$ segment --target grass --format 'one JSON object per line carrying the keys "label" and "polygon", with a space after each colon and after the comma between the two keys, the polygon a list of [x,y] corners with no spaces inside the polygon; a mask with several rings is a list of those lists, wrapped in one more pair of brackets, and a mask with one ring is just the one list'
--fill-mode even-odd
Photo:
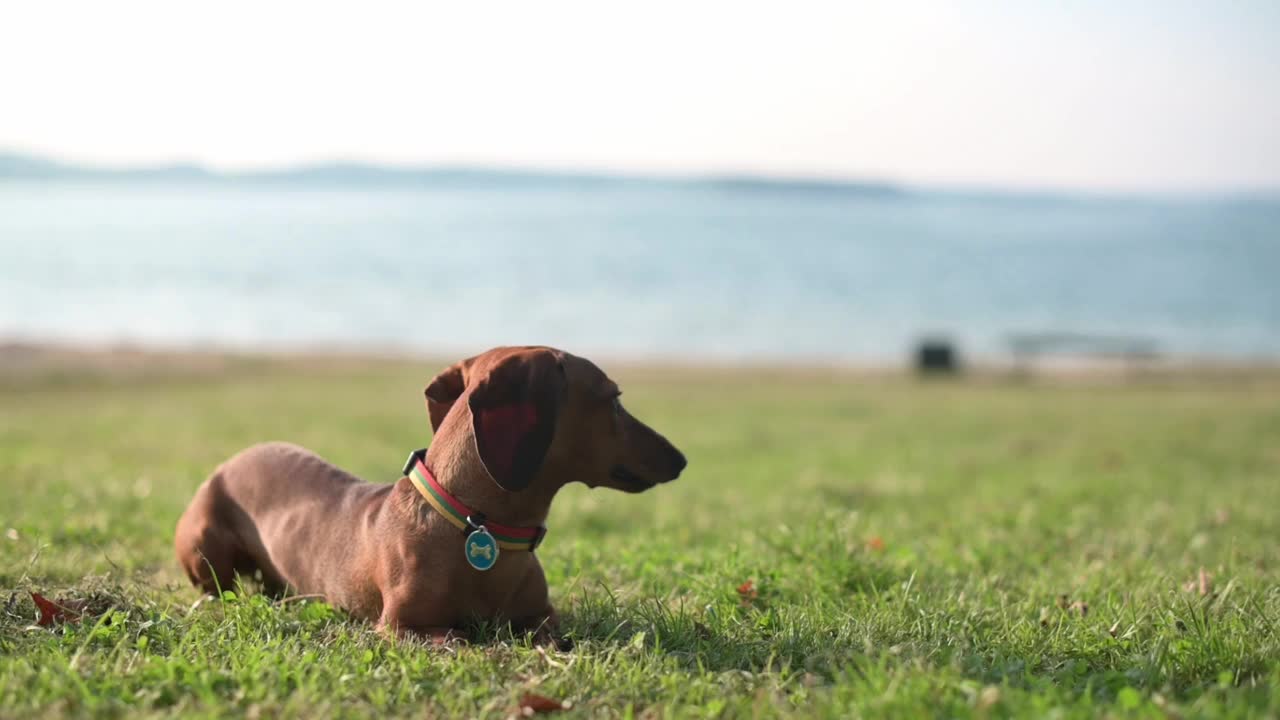
{"label": "grass", "polygon": [[[575,650],[548,654],[498,628],[473,627],[469,646],[442,650],[389,641],[319,602],[275,604],[252,592],[198,607],[171,554],[172,527],[195,487],[217,463],[244,445],[270,438],[295,440],[372,481],[393,480],[408,450],[424,444],[429,432],[420,393],[437,363],[235,359],[190,365],[168,360],[93,369],[60,363],[0,380],[0,603],[0,717],[507,716],[527,691],[573,702],[571,715],[612,717],[933,716],[1277,716],[1280,707],[1280,377],[1020,383],[981,378],[949,383],[819,371],[615,369],[631,409],[684,448],[692,463],[684,478],[639,497],[570,486],[556,502],[542,559]],[[81,623],[37,628],[28,591],[92,601]]]}

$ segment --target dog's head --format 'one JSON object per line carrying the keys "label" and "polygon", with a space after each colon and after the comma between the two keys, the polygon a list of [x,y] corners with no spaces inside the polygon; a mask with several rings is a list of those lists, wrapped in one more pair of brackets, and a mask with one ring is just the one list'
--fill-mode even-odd
{"label": "dog's head", "polygon": [[629,414],[620,402],[620,388],[590,361],[547,347],[500,347],[452,365],[433,379],[424,392],[433,429],[438,432],[447,419],[451,432],[464,431],[463,413],[469,417],[469,426],[479,457],[495,483],[515,493],[531,486],[579,481],[592,487],[605,486],[636,493],[676,478],[687,464],[683,455],[662,436]]}

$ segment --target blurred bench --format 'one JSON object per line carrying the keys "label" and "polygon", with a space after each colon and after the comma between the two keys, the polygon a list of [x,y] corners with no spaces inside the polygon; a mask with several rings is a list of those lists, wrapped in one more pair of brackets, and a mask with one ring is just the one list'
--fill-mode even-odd
{"label": "blurred bench", "polygon": [[1040,332],[1036,333],[1015,333],[1007,336],[1008,345],[1013,355],[1016,369],[1029,371],[1034,360],[1047,355],[1085,357],[1123,362],[1126,366],[1135,366],[1158,357],[1157,343],[1146,338],[1063,332]]}

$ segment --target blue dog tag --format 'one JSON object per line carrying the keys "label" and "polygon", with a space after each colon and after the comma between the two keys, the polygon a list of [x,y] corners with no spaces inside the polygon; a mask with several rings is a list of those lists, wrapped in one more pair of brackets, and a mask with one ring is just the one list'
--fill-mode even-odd
{"label": "blue dog tag", "polygon": [[481,527],[468,535],[464,543],[464,554],[467,561],[472,567],[480,571],[487,571],[496,563],[499,553],[499,548],[494,538],[482,525]]}

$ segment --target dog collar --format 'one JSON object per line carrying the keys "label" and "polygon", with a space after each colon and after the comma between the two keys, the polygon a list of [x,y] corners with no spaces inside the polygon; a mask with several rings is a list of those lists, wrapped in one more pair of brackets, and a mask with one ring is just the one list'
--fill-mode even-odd
{"label": "dog collar", "polygon": [[499,549],[518,551],[534,551],[541,543],[547,531],[544,526],[530,527],[507,526],[487,520],[483,513],[472,510],[444,489],[436,480],[424,462],[427,451],[424,447],[411,453],[402,471],[429,504],[468,538],[467,558],[477,569],[486,570],[496,561],[496,553],[490,558],[490,562],[483,568],[476,564],[483,560],[473,560],[471,545],[477,545],[483,548],[487,543],[485,538],[472,534],[480,533],[491,538]]}

